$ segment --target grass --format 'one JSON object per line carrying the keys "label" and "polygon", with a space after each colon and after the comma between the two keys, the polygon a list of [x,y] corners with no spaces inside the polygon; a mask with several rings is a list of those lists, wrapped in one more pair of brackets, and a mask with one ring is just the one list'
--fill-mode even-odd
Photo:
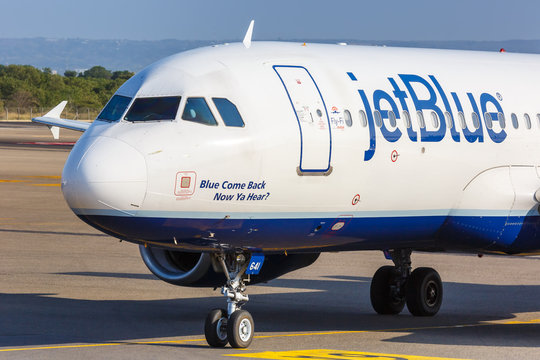
{"label": "grass", "polygon": [[[29,121],[33,117],[43,116],[47,112],[51,109],[39,108],[5,108],[0,110],[0,120],[8,121]],[[95,119],[101,110],[97,109],[79,108],[80,109],[72,108],[66,108],[63,112],[61,116],[66,119],[83,120],[91,120]]]}

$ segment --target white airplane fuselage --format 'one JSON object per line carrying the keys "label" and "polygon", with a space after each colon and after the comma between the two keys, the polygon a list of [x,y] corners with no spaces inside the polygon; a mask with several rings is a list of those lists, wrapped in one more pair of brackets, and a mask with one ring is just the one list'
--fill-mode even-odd
{"label": "white airplane fuselage", "polygon": [[[540,188],[540,108],[539,104],[540,58],[534,55],[455,51],[261,42],[248,49],[240,44],[204,48],[175,55],[151,65],[126,82],[115,94],[131,99],[158,97],[181,97],[174,119],[143,121],[124,120],[130,104],[118,121],[95,120],[71,151],[62,176],[63,193],[69,205],[80,218],[104,232],[129,241],[185,251],[212,252],[234,249],[270,253],[403,248],[484,252],[532,253],[540,251],[539,211],[536,193]],[[212,126],[182,119],[186,101],[191,98],[204,98],[218,125]],[[227,99],[237,107],[245,126],[226,126],[213,98]],[[421,129],[417,111],[421,111],[425,127]],[[518,128],[513,127],[512,113],[517,115]]]}

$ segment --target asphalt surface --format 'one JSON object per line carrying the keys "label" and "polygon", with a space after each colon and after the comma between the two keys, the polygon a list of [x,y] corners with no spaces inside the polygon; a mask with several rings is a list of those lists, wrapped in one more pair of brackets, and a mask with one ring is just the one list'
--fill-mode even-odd
{"label": "asphalt surface", "polygon": [[[80,221],[64,203],[59,184],[63,165],[78,133],[62,130],[60,141],[53,141],[47,128],[28,124],[0,123],[0,359],[210,359],[229,358],[316,359],[383,358],[420,359],[414,356],[468,359],[540,359],[540,258],[441,254],[413,254],[413,266],[431,266],[438,270],[444,282],[444,302],[439,314],[432,318],[414,318],[406,310],[399,316],[379,316],[374,314],[369,301],[370,278],[379,266],[389,264],[380,252],[363,252],[323,254],[315,264],[264,285],[247,287],[251,300],[246,306],[255,319],[256,337],[248,350],[208,348],[204,339],[203,323],[209,309],[226,306],[219,290],[176,287],[157,280],[146,268],[140,258],[137,246],[101,234]],[[368,354],[395,354],[388,356]]]}

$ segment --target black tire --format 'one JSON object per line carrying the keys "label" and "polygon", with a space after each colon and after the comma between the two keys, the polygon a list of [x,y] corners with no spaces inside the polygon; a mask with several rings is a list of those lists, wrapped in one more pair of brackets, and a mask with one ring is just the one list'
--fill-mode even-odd
{"label": "black tire", "polygon": [[224,347],[228,344],[227,331],[227,325],[228,321],[227,316],[227,311],[223,309],[213,309],[207,316],[205,323],[205,337],[209,345],[213,347]]}
{"label": "black tire", "polygon": [[441,279],[438,273],[434,269],[421,267],[414,270],[411,274],[407,282],[406,296],[408,309],[411,314],[415,316],[433,316],[437,314],[442,303],[443,293],[443,288]]}
{"label": "black tire", "polygon": [[391,285],[396,277],[399,275],[393,266],[382,266],[377,270],[372,279],[370,290],[370,298],[373,309],[379,314],[398,314],[403,310],[405,303],[404,297],[400,297],[392,294]]}
{"label": "black tire", "polygon": [[228,322],[227,331],[228,339],[231,347],[236,348],[247,348],[251,343],[253,338],[254,332],[254,324],[253,319],[251,315],[248,311],[242,310],[236,310],[230,317]]}

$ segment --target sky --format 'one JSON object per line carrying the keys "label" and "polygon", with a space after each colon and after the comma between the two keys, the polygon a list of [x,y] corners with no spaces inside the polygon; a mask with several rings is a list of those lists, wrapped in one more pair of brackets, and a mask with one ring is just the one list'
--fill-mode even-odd
{"label": "sky", "polygon": [[540,1],[536,0],[428,0],[242,0],[84,0],[0,0],[0,38],[31,38],[35,37],[58,38],[155,40],[169,39],[192,40],[241,40],[251,19],[255,19],[254,40],[326,39],[333,40],[512,40],[540,39],[540,27],[537,22],[540,11]]}

